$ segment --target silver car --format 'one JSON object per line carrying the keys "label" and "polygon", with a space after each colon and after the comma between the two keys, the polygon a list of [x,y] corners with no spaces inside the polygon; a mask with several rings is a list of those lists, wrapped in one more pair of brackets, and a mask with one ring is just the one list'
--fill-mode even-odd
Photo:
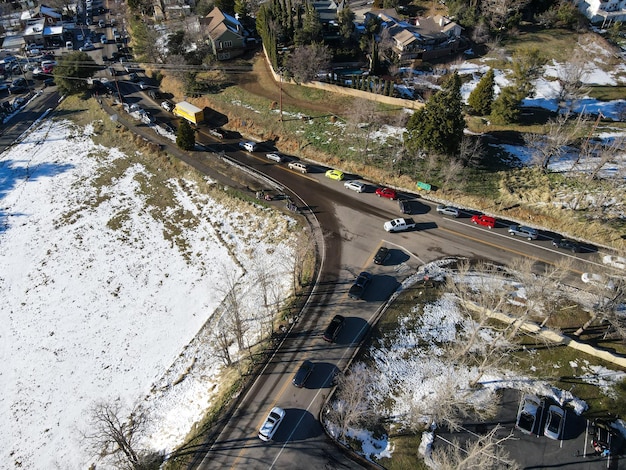
{"label": "silver car", "polygon": [[284,161],[284,157],[281,154],[274,152],[270,153],[267,153],[266,156],[269,160],[272,160],[276,162],[280,163]]}
{"label": "silver car", "polygon": [[446,215],[454,217],[459,217],[460,213],[458,209],[452,206],[438,205],[436,209],[436,211],[442,215]]}
{"label": "silver car", "polygon": [[260,429],[258,435],[260,439],[267,442],[267,441],[271,440],[283,419],[285,415],[285,411],[279,407],[274,407],[270,412],[267,417]]}
{"label": "silver car", "polygon": [[365,191],[366,185],[365,183],[358,181],[347,181],[344,183],[344,187],[348,189],[352,190],[358,193],[361,193]]}

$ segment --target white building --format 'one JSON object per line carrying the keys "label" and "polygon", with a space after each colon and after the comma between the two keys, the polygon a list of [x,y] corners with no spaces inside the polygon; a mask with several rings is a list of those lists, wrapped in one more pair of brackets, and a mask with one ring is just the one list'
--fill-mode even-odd
{"label": "white building", "polygon": [[622,22],[626,22],[626,0],[574,0],[574,2],[581,12],[594,23],[602,23],[603,27],[608,25],[616,21]]}

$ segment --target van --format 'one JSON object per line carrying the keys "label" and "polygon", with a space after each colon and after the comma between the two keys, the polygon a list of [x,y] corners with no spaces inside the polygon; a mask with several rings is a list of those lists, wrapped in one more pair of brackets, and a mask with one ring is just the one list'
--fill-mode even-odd
{"label": "van", "polygon": [[246,142],[240,142],[239,144],[240,148],[241,148],[250,152],[253,152],[257,150],[257,144],[253,142],[248,141]]}
{"label": "van", "polygon": [[291,162],[288,164],[288,168],[296,171],[300,171],[302,173],[307,173],[308,171],[308,167],[309,166],[304,163],[300,162]]}

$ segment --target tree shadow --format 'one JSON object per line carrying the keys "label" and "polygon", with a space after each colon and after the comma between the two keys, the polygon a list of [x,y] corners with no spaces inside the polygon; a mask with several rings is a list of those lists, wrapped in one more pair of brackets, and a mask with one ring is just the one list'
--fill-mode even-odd
{"label": "tree shadow", "polygon": [[[0,168],[0,199],[4,198],[7,194],[18,186],[26,184],[37,180],[43,177],[53,177],[74,168],[74,165],[68,164],[44,163],[31,167],[25,161],[5,160]],[[0,209],[0,233],[5,231],[11,226],[9,219],[13,217],[18,217],[27,216],[27,214],[19,213],[9,213],[5,206]]]}

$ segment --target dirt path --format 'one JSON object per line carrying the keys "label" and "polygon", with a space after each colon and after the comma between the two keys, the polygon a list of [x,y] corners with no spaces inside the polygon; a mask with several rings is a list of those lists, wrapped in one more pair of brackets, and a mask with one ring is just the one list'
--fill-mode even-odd
{"label": "dirt path", "polygon": [[[274,81],[269,67],[262,54],[257,54],[254,59],[253,68],[252,72],[240,78],[238,86],[249,93],[266,98],[270,100],[278,102],[280,99],[280,84]],[[346,96],[336,100],[312,101],[303,99],[298,97],[299,93],[293,93],[298,88],[294,85],[288,85],[283,83],[283,89],[282,96],[283,106],[291,106],[301,109],[306,109],[318,113],[343,115],[346,111]]]}

